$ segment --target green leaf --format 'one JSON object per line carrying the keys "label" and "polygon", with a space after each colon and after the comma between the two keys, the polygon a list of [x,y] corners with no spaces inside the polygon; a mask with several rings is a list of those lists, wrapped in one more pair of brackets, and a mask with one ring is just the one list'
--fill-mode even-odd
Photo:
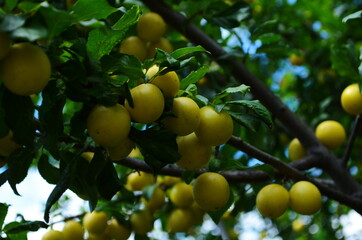
{"label": "green leaf", "polygon": [[342,22],[347,22],[352,19],[355,19],[362,18],[362,10],[360,10],[358,11],[348,15],[342,19]]}
{"label": "green leaf", "polygon": [[0,203],[0,229],[2,229],[4,222],[8,212],[8,207],[10,206],[4,203]]}
{"label": "green leaf", "polygon": [[105,71],[111,72],[116,75],[120,75],[121,74],[127,76],[132,79],[142,79],[144,78],[144,74],[142,70],[142,66],[139,60],[135,57],[131,55],[129,55],[117,53],[118,54],[107,55],[102,57],[101,62],[102,66]]}
{"label": "green leaf", "polygon": [[191,84],[195,84],[197,82],[203,77],[204,77],[207,72],[209,71],[209,67],[205,65],[195,71],[192,71],[188,76],[181,80],[180,85],[180,89],[184,89]]}
{"label": "green leaf", "polygon": [[13,31],[18,28],[24,25],[26,21],[26,17],[22,15],[8,15],[0,14],[0,31]]}
{"label": "green leaf", "polygon": [[282,36],[278,34],[272,33],[266,33],[261,35],[258,37],[258,41],[259,39],[263,45],[275,43],[279,43],[282,39]]}
{"label": "green leaf", "polygon": [[360,77],[358,67],[359,66],[358,62],[358,57],[355,53],[354,49],[352,47],[345,45],[341,45],[333,44],[331,47],[331,55],[332,67],[339,75],[350,79],[357,82],[360,81]]}
{"label": "green leaf", "polygon": [[87,50],[89,54],[89,56],[97,60],[101,59],[103,56],[109,54],[114,47],[122,40],[125,34],[126,30],[113,30],[109,28],[106,27],[102,27],[104,28],[95,29],[90,32],[89,35],[87,43]]}
{"label": "green leaf", "polygon": [[106,200],[110,201],[114,196],[122,187],[122,185],[118,177],[115,167],[110,159],[106,160],[106,163],[102,170],[97,177],[97,181],[98,191],[100,195],[101,196]]}
{"label": "green leaf", "polygon": [[192,53],[200,52],[204,52],[209,53],[201,46],[195,46],[193,47],[186,47],[177,49],[173,52],[170,55],[175,59],[179,59],[183,58]]}
{"label": "green leaf", "polygon": [[57,9],[52,6],[45,6],[47,7],[42,7],[39,11],[43,17],[48,29],[48,38],[51,39],[57,36],[65,30],[75,22],[76,22],[76,19],[68,12]]}
{"label": "green leaf", "polygon": [[225,103],[227,104],[236,105],[244,107],[247,111],[246,113],[250,113],[255,114],[256,117],[263,122],[269,127],[271,127],[273,124],[272,118],[270,112],[266,109],[264,105],[261,104],[259,100],[238,100],[236,101],[229,101]]}
{"label": "green leaf", "polygon": [[156,172],[162,168],[166,165],[176,162],[180,157],[178,151],[178,147],[176,141],[176,135],[167,130],[158,130],[154,128],[150,128],[146,130],[142,131],[132,128],[129,136],[139,147],[146,163]]}
{"label": "green leaf", "polygon": [[250,114],[238,112],[228,111],[228,112],[235,122],[236,122],[242,126],[255,132],[260,125],[260,121],[254,116]]}
{"label": "green leaf", "polygon": [[49,159],[48,155],[43,154],[39,159],[38,164],[38,170],[42,178],[48,182],[50,184],[55,184],[59,181],[60,175],[60,170],[56,167],[49,163]]}
{"label": "green leaf", "polygon": [[12,37],[17,38],[27,39],[29,41],[34,41],[39,39],[43,39],[47,37],[48,32],[46,28],[42,25],[38,24],[33,24],[29,26],[25,26],[18,28],[12,32]]}
{"label": "green leaf", "polygon": [[240,26],[241,22],[251,17],[251,11],[250,5],[243,1],[237,1],[236,3],[224,10],[223,10],[212,16],[211,21],[224,28],[229,29],[234,28]]}
{"label": "green leaf", "polygon": [[56,158],[59,158],[59,145],[58,147],[59,138],[64,135],[63,110],[66,100],[65,95],[61,94],[59,90],[56,85],[56,81],[50,81],[47,86],[42,92],[43,99],[42,104],[39,109],[39,118],[41,125],[43,136],[44,147]]}
{"label": "green leaf", "polygon": [[234,202],[234,196],[232,191],[230,188],[230,193],[228,201],[225,206],[221,209],[217,211],[208,211],[207,213],[211,218],[214,222],[216,224],[218,224],[220,220],[223,215],[230,207]]}
{"label": "green leaf", "polygon": [[8,166],[8,181],[15,194],[20,195],[17,190],[16,187],[17,184],[22,182],[25,178],[27,176],[28,170],[30,167],[34,157],[34,150],[28,147],[22,147],[17,150],[13,153],[7,158]]}
{"label": "green leaf", "polygon": [[250,38],[254,41],[258,39],[261,35],[270,33],[275,32],[275,29],[277,29],[279,22],[280,21],[274,20],[269,20],[257,25],[257,26],[252,32],[252,38]]}
{"label": "green leaf", "polygon": [[125,13],[112,27],[113,29],[122,31],[126,31],[133,25],[137,23],[142,13],[140,7],[137,5],[133,5],[132,8]]}
{"label": "green leaf", "polygon": [[24,232],[34,231],[38,231],[41,228],[48,228],[48,226],[45,222],[41,221],[25,221],[23,222],[19,222],[21,223],[14,225],[16,226],[7,225],[6,229],[4,229],[5,233],[8,234],[16,234]]}
{"label": "green leaf", "polygon": [[9,91],[5,90],[3,96],[3,98],[0,102],[5,110],[6,122],[9,128],[13,131],[14,135],[14,140],[21,145],[34,146],[35,131],[34,110],[34,106],[32,102],[30,97],[26,96],[21,96],[13,94]]}
{"label": "green leaf", "polygon": [[221,92],[215,95],[213,102],[216,103],[220,100],[230,95],[231,94],[240,93],[244,95],[248,92],[250,91],[250,87],[246,85],[242,84],[240,86],[234,87],[230,87],[225,89]]}
{"label": "green leaf", "polygon": [[117,11],[117,9],[110,6],[106,0],[78,0],[69,10],[75,17],[78,21],[82,21],[89,20],[93,18],[98,19],[104,19],[108,17],[111,14]]}
{"label": "green leaf", "polygon": [[186,170],[182,172],[182,176],[181,176],[183,181],[188,184],[190,184],[195,177],[195,175],[197,172],[198,171],[194,171]]}
{"label": "green leaf", "polygon": [[44,213],[44,218],[45,222],[49,222],[49,215],[51,207],[56,203],[63,194],[68,188],[70,183],[71,177],[71,172],[72,164],[67,164],[65,168],[61,171],[59,180],[49,196],[46,202]]}
{"label": "green leaf", "polygon": [[148,185],[142,189],[142,195],[148,202],[151,199],[155,191],[155,190],[158,186],[158,184],[152,184]]}
{"label": "green leaf", "polygon": [[8,12],[12,11],[16,6],[18,2],[18,0],[5,0],[4,9],[5,10]]}
{"label": "green leaf", "polygon": [[[20,232],[11,234],[12,233],[7,234],[7,239],[14,240],[27,240],[27,231],[22,231],[24,232]],[[4,230],[9,229],[16,228],[18,226],[22,225],[22,223],[16,222],[9,222],[4,228]]]}

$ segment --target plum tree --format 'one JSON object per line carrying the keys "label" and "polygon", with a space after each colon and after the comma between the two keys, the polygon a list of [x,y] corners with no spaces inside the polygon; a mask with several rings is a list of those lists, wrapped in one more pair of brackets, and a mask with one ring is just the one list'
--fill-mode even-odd
{"label": "plum tree", "polygon": [[[30,231],[46,228],[44,238],[54,233],[57,224],[69,224],[70,220],[81,223],[87,239],[106,239],[127,238],[132,231],[136,239],[152,238],[153,227],[174,239],[200,235],[206,239],[232,239],[248,230],[234,226],[241,224],[246,212],[259,213],[258,218],[271,218],[260,232],[272,238],[295,239],[342,238],[340,218],[353,210],[362,215],[361,140],[361,27],[360,1],[324,1],[230,0],[170,1],[164,0],[116,1],[112,0],[42,1],[26,1],[0,0],[0,186],[8,183],[16,195],[23,195],[17,187],[28,175],[29,169],[36,168],[42,178],[54,187],[44,206],[44,219],[27,220],[18,216],[12,223],[4,220],[11,202],[0,204],[0,211],[4,217],[0,218],[1,238],[23,240]],[[75,216],[62,216],[61,207],[71,203],[67,196],[67,189],[88,202],[88,209]],[[88,211],[105,213],[100,221],[90,221]],[[213,221],[220,231],[206,230],[203,221]],[[203,177],[217,174],[219,180],[203,181]],[[303,220],[304,227],[292,227],[299,217]],[[266,191],[264,186],[278,186],[277,191]],[[56,232],[55,237],[62,238],[68,230]],[[320,226],[316,234],[309,225]],[[303,206],[301,199],[309,203]],[[304,219],[299,215],[311,215]]]}

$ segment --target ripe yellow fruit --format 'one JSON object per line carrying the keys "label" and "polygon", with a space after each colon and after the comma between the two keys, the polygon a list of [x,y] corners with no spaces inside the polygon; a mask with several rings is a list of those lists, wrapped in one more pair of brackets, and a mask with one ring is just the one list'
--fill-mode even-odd
{"label": "ripe yellow fruit", "polygon": [[137,158],[143,158],[143,156],[139,148],[137,146],[134,148],[133,149],[128,156],[130,157]]}
{"label": "ripe yellow fruit", "polygon": [[204,214],[205,216],[205,211],[200,208],[195,201],[191,204],[190,208],[189,208],[193,216],[193,224],[201,224],[203,222]]}
{"label": "ripe yellow fruit", "polygon": [[125,106],[134,121],[147,124],[151,123],[157,120],[162,115],[164,108],[165,103],[164,101],[164,97],[160,89],[153,84],[147,83],[145,84],[141,84],[130,90],[133,102],[133,106],[132,108],[127,99],[125,101]]}
{"label": "ripe yellow fruit", "polygon": [[147,209],[152,212],[161,208],[165,203],[165,198],[166,198],[164,190],[163,191],[160,187],[156,187],[154,190],[153,194],[149,200],[145,199],[147,198],[142,197],[141,200],[144,204]]}
{"label": "ripe yellow fruit", "polygon": [[147,77],[148,75],[149,82],[157,86],[162,92],[165,98],[176,96],[180,88],[180,82],[177,74],[173,71],[171,71],[165,74],[154,77],[159,71],[159,67],[156,65],[154,65],[148,69],[146,73]]}
{"label": "ripe yellow fruit", "polygon": [[139,37],[146,41],[152,42],[156,42],[159,41],[166,31],[166,24],[163,19],[160,15],[154,12],[149,12],[144,14],[140,17],[140,18],[137,24],[137,32]]}
{"label": "ripe yellow fruit", "polygon": [[256,206],[258,210],[261,214],[262,215],[269,218],[276,218],[282,215],[287,209],[289,205],[289,194],[287,190],[281,185],[277,184],[271,184],[264,186],[258,193],[256,199]]}
{"label": "ripe yellow fruit", "polygon": [[112,240],[107,234],[97,235],[88,234],[88,236],[87,240]]}
{"label": "ripe yellow fruit", "polygon": [[88,161],[90,163],[92,160],[94,156],[94,152],[83,152],[81,155],[81,157]]}
{"label": "ripe yellow fruit", "polygon": [[289,191],[290,201],[290,205],[292,209],[296,212],[300,214],[309,215],[316,213],[321,207],[322,202],[322,198],[321,194],[319,190],[313,183],[306,181],[299,181],[293,185]]}
{"label": "ripe yellow fruit", "polygon": [[115,147],[122,143],[127,137],[130,131],[131,125],[131,120],[130,115],[124,106],[117,104],[116,105],[110,106],[96,105],[91,111],[88,116],[87,121],[87,126],[88,132],[94,141],[102,146],[107,147]]}
{"label": "ripe yellow fruit", "polygon": [[193,217],[192,212],[188,209],[183,209],[177,208],[173,210],[172,211],[169,215],[167,222],[168,231],[172,233],[181,232],[187,232],[193,224]]}
{"label": "ripe yellow fruit", "polygon": [[202,210],[209,211],[216,211],[222,209],[227,203],[229,199],[230,195],[230,189],[229,184],[225,178],[225,177],[218,173],[211,172],[207,172],[198,176],[195,181],[193,185],[193,195],[194,199],[197,204]]}
{"label": "ripe yellow fruit", "polygon": [[344,110],[348,113],[352,115],[355,115],[362,114],[362,95],[360,91],[360,88],[358,83],[354,83],[346,87],[343,91],[341,95],[341,104]]}
{"label": "ripe yellow fruit", "polygon": [[0,155],[6,157],[8,156],[17,149],[19,148],[19,146],[13,139],[13,132],[10,130],[8,134],[4,137],[0,139]]}
{"label": "ripe yellow fruit", "polygon": [[83,226],[90,234],[95,235],[101,235],[106,232],[104,231],[106,230],[109,218],[105,212],[101,211],[98,212],[94,211],[90,213],[89,212],[87,213],[86,214],[83,219]]}
{"label": "ripe yellow fruit", "polygon": [[300,142],[297,138],[293,138],[288,147],[288,154],[289,158],[291,161],[295,161],[300,159],[306,156],[307,152],[306,151]]}
{"label": "ripe yellow fruit", "polygon": [[186,97],[178,97],[174,98],[172,108],[171,110],[174,116],[166,116],[163,120],[165,127],[180,136],[185,136],[193,132],[198,128],[200,121],[200,110],[196,102],[190,98]]}
{"label": "ripe yellow fruit", "polygon": [[12,45],[8,54],[2,61],[0,65],[0,75],[6,88],[15,94],[27,96],[39,93],[47,84],[50,78],[51,72],[51,65],[48,57],[43,50],[39,47],[30,43],[17,43]]}
{"label": "ripe yellow fruit", "polygon": [[110,222],[108,224],[105,235],[114,240],[127,240],[131,234],[131,230],[127,227],[117,221],[116,219],[112,218]]}
{"label": "ripe yellow fruit", "polygon": [[168,176],[164,176],[158,175],[157,178],[157,182],[160,186],[161,185],[171,186],[177,183],[182,181],[183,180],[179,177]]}
{"label": "ripe yellow fruit", "polygon": [[299,218],[295,219],[292,223],[292,227],[293,231],[298,232],[302,231],[304,229],[305,225],[303,221]]}
{"label": "ripe yellow fruit", "polygon": [[130,173],[127,177],[127,184],[130,188],[131,191],[137,191],[141,190],[146,186],[155,183],[155,178],[153,174],[140,171],[141,172],[134,172]]}
{"label": "ripe yellow fruit", "polygon": [[0,32],[0,60],[6,57],[6,56],[9,52],[11,44],[11,41],[7,33],[5,32]]}
{"label": "ripe yellow fruit", "polygon": [[147,51],[146,45],[142,39],[140,37],[136,36],[132,36],[125,38],[121,43],[119,48],[119,52],[122,53],[135,56],[137,58],[141,61],[143,61],[146,59]]}
{"label": "ripe yellow fruit", "polygon": [[303,56],[298,55],[294,53],[292,53],[289,58],[289,60],[293,66],[294,65],[299,66],[303,64],[305,60]]}
{"label": "ripe yellow fruit", "polygon": [[326,120],[317,125],[317,126],[315,130],[316,137],[321,141],[323,145],[330,149],[335,149],[339,147],[343,144],[346,139],[346,133],[344,128],[339,122],[332,120]]}
{"label": "ripe yellow fruit", "polygon": [[65,236],[64,236],[63,232],[58,231],[58,230],[51,229],[45,233],[42,237],[42,240],[66,240]]}
{"label": "ripe yellow fruit", "polygon": [[132,228],[135,233],[140,235],[144,235],[146,234],[153,229],[153,218],[151,213],[147,210],[140,210],[142,211],[135,212],[131,214],[130,220]]}
{"label": "ripe yellow fruit", "polygon": [[147,48],[147,54],[146,58],[149,59],[155,57],[156,49],[157,48],[161,49],[167,52],[168,53],[172,53],[173,51],[173,47],[171,43],[165,38],[162,37],[159,41],[151,43],[148,44],[146,48]]}
{"label": "ripe yellow fruit", "polygon": [[83,240],[84,238],[84,229],[81,223],[73,220],[68,220],[70,221],[65,222],[62,232],[63,232],[65,238],[63,239],[68,240]]}
{"label": "ripe yellow fruit", "polygon": [[195,132],[200,141],[201,142],[207,145],[214,146],[221,145],[225,143],[229,140],[232,135],[233,131],[233,121],[230,115],[226,111],[216,112],[213,107],[209,106],[205,106],[200,109],[200,122],[198,127]]}
{"label": "ripe yellow fruit", "polygon": [[202,144],[194,132],[186,136],[178,136],[176,139],[178,147],[178,151],[181,156],[179,160],[176,163],[178,166],[187,170],[198,170],[205,166],[208,163],[212,153],[212,147],[208,145]]}
{"label": "ripe yellow fruit", "polygon": [[135,144],[132,140],[127,137],[117,146],[113,147],[108,147],[107,149],[109,156],[112,161],[119,161],[128,156],[132,151],[135,146]]}
{"label": "ripe yellow fruit", "polygon": [[192,185],[187,184],[184,182],[179,182],[172,187],[169,193],[169,197],[172,203],[176,206],[182,208],[190,207],[193,202],[194,201],[192,191]]}

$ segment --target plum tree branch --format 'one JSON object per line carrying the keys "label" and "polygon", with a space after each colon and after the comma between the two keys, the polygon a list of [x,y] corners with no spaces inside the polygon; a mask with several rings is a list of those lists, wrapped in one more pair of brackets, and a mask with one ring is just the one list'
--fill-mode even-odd
{"label": "plum tree branch", "polygon": [[[362,200],[352,195],[348,195],[340,191],[335,189],[331,183],[326,183],[325,181],[311,178],[295,169],[293,171],[293,177],[289,176],[295,180],[306,180],[311,182],[317,186],[320,190],[322,194],[341,203],[352,208],[361,214],[362,214]],[[228,171],[221,173],[229,182],[239,183],[244,182],[255,182],[270,181],[270,178],[265,172],[256,170],[248,170],[242,171],[234,170],[232,171]],[[152,168],[147,165],[145,161],[129,157],[127,157],[117,162],[117,163],[130,168],[151,173],[153,173]],[[168,165],[158,171],[159,174],[168,175],[170,176],[181,177],[185,170],[178,167],[174,165]],[[207,170],[199,170],[194,177],[196,177]],[[278,159],[273,159],[272,162],[277,160]],[[287,169],[289,167],[284,167]]]}
{"label": "plum tree branch", "polygon": [[227,52],[216,42],[195,25],[190,22],[186,17],[175,11],[160,0],[142,0],[145,5],[153,11],[158,13],[164,18],[166,22],[196,45],[200,45],[210,52],[213,58],[222,65],[223,63],[227,62],[229,66],[232,66],[232,74],[238,81],[251,87],[251,91],[255,98],[259,99],[264,106],[283,124],[286,129],[299,139],[305,148],[309,150],[309,153],[318,157],[318,161],[322,169],[328,173],[330,177],[334,180],[339,189],[348,194],[354,194],[357,192],[361,192],[361,188],[357,181],[352,177],[348,171],[341,167],[341,162],[325,148],[315,136],[311,128],[291,111],[287,106],[264,85],[264,83],[257,78],[250,72],[245,67],[240,61],[232,57],[225,58]]}
{"label": "plum tree branch", "polygon": [[346,149],[342,158],[342,162],[345,168],[346,167],[347,167],[348,162],[353,146],[355,139],[360,129],[362,124],[362,120],[361,115],[357,115],[355,119],[354,125],[351,132]]}

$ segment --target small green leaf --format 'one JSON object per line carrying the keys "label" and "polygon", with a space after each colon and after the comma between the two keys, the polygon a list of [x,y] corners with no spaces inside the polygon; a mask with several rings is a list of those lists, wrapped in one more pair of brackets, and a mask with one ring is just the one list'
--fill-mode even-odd
{"label": "small green leaf", "polygon": [[258,39],[261,35],[273,32],[275,32],[275,29],[277,29],[279,22],[280,21],[274,20],[269,20],[262,23],[257,25],[257,26],[252,32],[252,40],[254,41]]}
{"label": "small green leaf", "polygon": [[230,114],[234,121],[235,121],[242,126],[243,126],[246,128],[255,132],[260,125],[260,121],[254,116],[253,115],[239,112],[228,111],[229,115]]}
{"label": "small green leaf", "polygon": [[9,173],[8,177],[8,181],[13,190],[15,194],[19,195],[18,191],[17,193],[16,185],[24,180],[28,173],[28,169],[29,169],[33,160],[34,154],[33,149],[26,147],[22,147],[17,150],[13,153],[7,158],[8,164],[8,169]]}
{"label": "small green leaf", "polygon": [[226,102],[227,105],[231,104],[232,105],[236,105],[244,107],[247,111],[246,113],[250,113],[255,114],[256,117],[263,122],[269,127],[271,127],[273,124],[272,118],[270,113],[266,108],[265,106],[261,104],[259,100],[237,100],[235,101],[230,101]]}
{"label": "small green leaf", "polygon": [[78,21],[83,21],[88,20],[93,18],[98,19],[104,19],[108,17],[111,14],[117,11],[117,9],[110,6],[108,2],[105,0],[78,0],[70,9],[69,11],[75,16]]}
{"label": "small green leaf", "polygon": [[355,19],[362,18],[362,10],[358,10],[360,11],[355,12],[351,14],[350,14],[342,19],[343,22],[347,22],[352,19]]}
{"label": "small green leaf", "polygon": [[102,66],[105,71],[111,72],[116,75],[122,74],[123,75],[127,76],[132,79],[142,79],[144,78],[144,74],[142,70],[142,66],[139,60],[135,57],[131,55],[129,55],[117,53],[118,54],[107,55],[102,57],[101,62]]}
{"label": "small green leaf", "polygon": [[4,229],[5,233],[8,234],[17,234],[22,232],[37,231],[41,228],[48,228],[48,226],[45,222],[41,221],[23,221],[25,222],[20,222],[19,224],[15,226],[11,226],[7,225],[6,229]]}
{"label": "small green leaf", "polygon": [[26,17],[22,15],[8,15],[0,14],[0,31],[13,31],[18,28],[24,25],[26,21]]}
{"label": "small green leaf", "polygon": [[51,164],[49,163],[49,159],[48,155],[43,154],[39,159],[38,164],[38,170],[43,179],[47,181],[50,184],[55,184],[59,181],[60,175],[60,170]]}
{"label": "small green leaf", "polygon": [[107,27],[102,27],[104,28],[100,28],[92,30],[89,34],[88,40],[86,46],[87,46],[87,50],[90,56],[94,59],[99,60],[105,55],[109,54],[114,47],[122,40],[125,34],[126,30],[113,30]]}
{"label": "small green leaf", "polygon": [[[12,233],[7,234],[7,239],[16,240],[27,240],[27,235],[28,231],[21,231],[21,232],[10,234]],[[10,229],[15,228],[22,225],[22,223],[16,222],[10,222],[4,227],[4,231],[6,231],[6,229]]]}
{"label": "small green leaf", "polygon": [[192,53],[200,52],[204,52],[209,53],[201,46],[195,46],[193,47],[188,47],[180,48],[171,53],[171,56],[175,59],[179,59],[183,58]]}
{"label": "small green leaf", "polygon": [[281,35],[273,33],[266,33],[261,35],[258,37],[258,41],[259,39],[263,45],[275,43],[279,43],[282,39]]}
{"label": "small green leaf", "polygon": [[72,164],[68,163],[66,166],[60,174],[60,176],[59,180],[49,196],[46,202],[46,204],[44,212],[44,218],[45,222],[49,222],[49,215],[51,207],[56,203],[63,194],[68,188],[70,183],[71,177],[71,172]]}
{"label": "small green leaf", "polygon": [[211,20],[218,25],[224,28],[229,29],[234,28],[240,26],[241,22],[251,17],[251,11],[250,5],[243,1],[237,1],[236,3],[224,10],[223,10],[212,16]]}
{"label": "small green leaf", "polygon": [[65,30],[75,22],[76,22],[76,19],[71,15],[68,12],[57,9],[52,6],[45,6],[47,7],[42,7],[39,11],[43,17],[46,24],[48,28],[48,38],[51,39],[57,36]]}
{"label": "small green leaf", "polygon": [[10,206],[4,203],[0,203],[0,229],[2,229],[4,222],[8,212],[8,207]]}
{"label": "small green leaf", "polygon": [[112,27],[113,29],[122,31],[126,31],[133,25],[137,23],[142,13],[140,7],[137,5],[133,5],[132,8],[125,13]]}
{"label": "small green leaf", "polygon": [[18,2],[18,0],[5,0],[4,9],[5,10],[8,12],[12,11],[16,6]]}
{"label": "small green leaf", "polygon": [[156,172],[162,168],[166,165],[176,162],[180,157],[178,151],[178,147],[176,141],[176,135],[167,130],[158,130],[154,128],[150,128],[146,130],[142,131],[132,128],[129,136],[139,147],[146,163]]}
{"label": "small green leaf", "polygon": [[198,81],[203,77],[204,77],[207,72],[209,71],[209,67],[205,65],[195,71],[192,71],[188,76],[181,80],[180,85],[180,89],[184,89],[191,84],[195,84]]}
{"label": "small green leaf", "polygon": [[105,164],[105,165],[100,172],[97,177],[97,188],[100,195],[101,196],[106,200],[111,200],[114,196],[122,187],[122,185],[118,177],[115,167],[112,162],[108,159]]}
{"label": "small green leaf", "polygon": [[331,47],[331,55],[332,67],[339,75],[350,79],[357,82],[360,81],[360,77],[358,68],[359,64],[358,55],[355,54],[355,52],[354,48],[347,45],[341,45],[333,44]]}
{"label": "small green leaf", "polygon": [[215,95],[213,102],[216,103],[220,100],[230,95],[231,94],[240,93],[244,95],[248,92],[250,91],[250,87],[246,85],[242,84],[240,86],[234,87],[230,87],[225,89],[221,92]]}
{"label": "small green leaf", "polygon": [[59,158],[59,148],[58,144],[59,142],[59,138],[64,135],[63,110],[66,100],[65,95],[61,94],[58,89],[56,85],[56,81],[50,81],[46,88],[42,92],[43,100],[41,105],[39,109],[39,118],[44,137],[43,138],[44,146],[55,158]]}
{"label": "small green leaf", "polygon": [[142,195],[148,202],[151,199],[155,191],[155,189],[159,186],[156,184],[150,184],[152,185],[148,185],[142,189]]}

